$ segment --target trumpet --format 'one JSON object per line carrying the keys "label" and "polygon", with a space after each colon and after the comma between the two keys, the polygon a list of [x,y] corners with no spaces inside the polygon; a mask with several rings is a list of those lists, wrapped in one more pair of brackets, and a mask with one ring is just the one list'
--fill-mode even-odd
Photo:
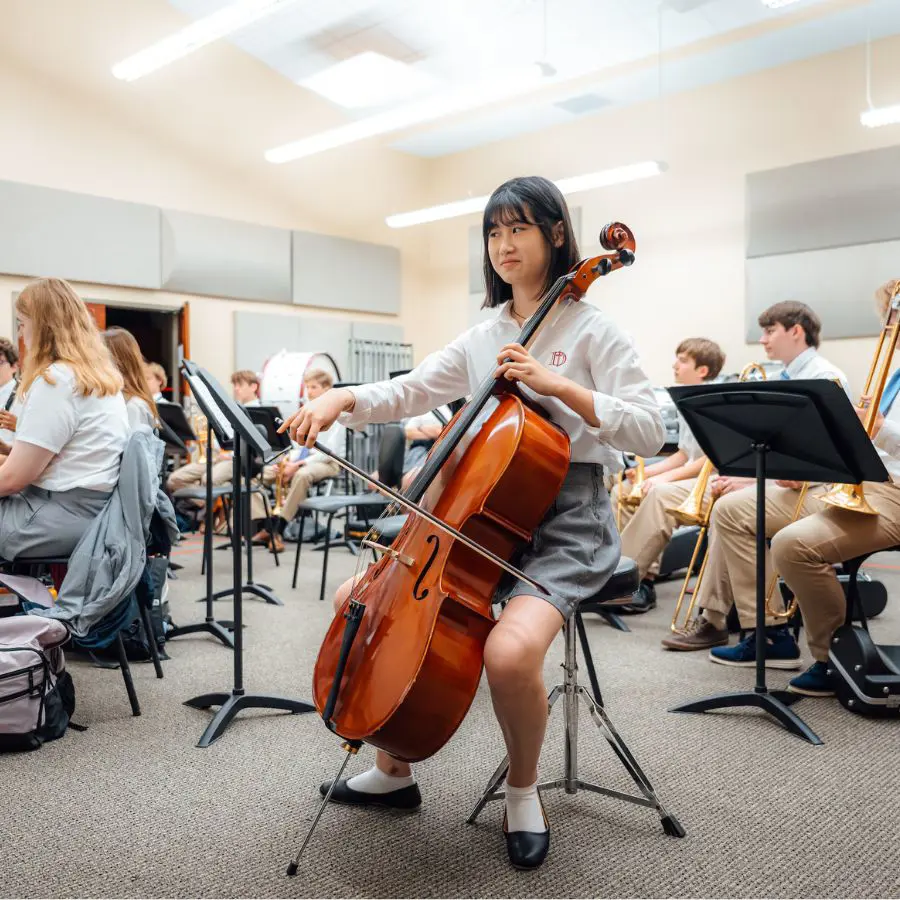
{"label": "trumpet", "polygon": [[[679,619],[701,549],[704,544],[708,531],[711,513],[715,498],[706,498],[706,490],[713,471],[712,461],[707,458],[690,493],[678,507],[667,508],[666,512],[674,518],[680,525],[700,527],[692,555],[671,620],[670,629],[674,634],[687,634],[693,619],[696,600],[705,572],[708,557],[706,553],[691,592],[691,599],[684,614],[683,622],[679,623]],[[749,380],[752,373],[756,372],[758,377],[753,380],[766,380],[766,373],[761,364],[753,362],[747,365],[740,373],[739,380],[743,382]]]}
{"label": "trumpet", "polygon": [[[879,339],[858,407],[865,410],[866,398],[871,396],[864,425],[867,435],[872,437],[883,392],[889,375],[891,364],[900,333],[900,280],[892,288],[884,314]],[[820,498],[822,502],[834,507],[870,515],[879,515],[866,499],[862,484],[838,484]]]}
{"label": "trumpet", "polygon": [[274,490],[275,500],[274,507],[272,510],[272,516],[281,516],[283,508],[283,503],[285,494],[284,485],[284,472],[286,461],[283,456],[276,464],[275,486]]}

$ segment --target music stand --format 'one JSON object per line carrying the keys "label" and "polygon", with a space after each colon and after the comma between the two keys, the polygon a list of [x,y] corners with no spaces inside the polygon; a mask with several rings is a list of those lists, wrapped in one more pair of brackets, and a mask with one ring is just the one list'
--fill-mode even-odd
{"label": "music stand", "polygon": [[188,450],[185,441],[196,441],[197,437],[188,421],[184,411],[181,406],[173,403],[164,402],[157,404],[158,419],[160,423],[160,437],[169,445],[188,454]]}
{"label": "music stand", "polygon": [[765,482],[766,478],[800,481],[848,483],[890,480],[886,470],[842,387],[827,379],[808,380],[710,384],[669,388],[674,402],[697,441],[721,475],[756,478],[756,681],[753,691],[716,695],[675,707],[672,712],[704,712],[716,709],[749,706],[759,708],[773,716],[789,731],[816,745],[823,741],[788,707],[802,695],[767,690],[765,671]]}
{"label": "music stand", "polygon": [[[281,709],[293,713],[313,712],[314,706],[308,702],[267,695],[246,695],[243,685],[242,650],[242,594],[249,586],[242,586],[242,560],[241,543],[243,492],[240,488],[243,470],[242,459],[243,451],[253,448],[265,462],[272,454],[271,448],[248,417],[245,411],[227,395],[220,385],[205,369],[185,360],[183,366],[188,376],[194,376],[194,382],[206,390],[210,399],[212,416],[209,420],[212,427],[220,427],[226,424],[233,433],[233,504],[233,588],[227,593],[234,593],[234,683],[230,693],[221,692],[202,695],[185,701],[185,705],[202,710],[216,705],[220,708],[200,738],[198,746],[207,747],[221,735],[235,715],[247,708]],[[200,404],[203,391],[194,394]]]}
{"label": "music stand", "polygon": [[[214,615],[213,562],[212,544],[213,536],[213,433],[217,427],[217,421],[212,409],[212,400],[194,375],[185,369],[183,374],[208,422],[206,452],[206,496],[204,516],[205,526],[203,549],[206,576],[205,615],[203,622],[175,627],[167,633],[167,639],[173,639],[187,634],[206,633],[213,635],[229,648],[234,649],[234,641],[229,631],[233,626],[233,621],[217,621]],[[170,424],[171,430],[179,439],[183,435],[188,439],[197,440],[181,406],[173,404],[159,404],[160,419]],[[228,434],[218,425],[217,439],[233,439],[233,433]]]}

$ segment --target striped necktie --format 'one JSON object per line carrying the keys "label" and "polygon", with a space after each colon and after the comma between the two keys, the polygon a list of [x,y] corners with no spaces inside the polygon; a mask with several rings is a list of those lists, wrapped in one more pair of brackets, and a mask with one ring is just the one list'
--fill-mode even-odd
{"label": "striped necktie", "polygon": [[787,369],[783,369],[778,377],[782,380],[790,380],[790,376],[788,373]]}
{"label": "striped necktie", "polygon": [[898,393],[900,393],[900,369],[897,369],[892,375],[884,389],[879,407],[881,414],[887,414]]}

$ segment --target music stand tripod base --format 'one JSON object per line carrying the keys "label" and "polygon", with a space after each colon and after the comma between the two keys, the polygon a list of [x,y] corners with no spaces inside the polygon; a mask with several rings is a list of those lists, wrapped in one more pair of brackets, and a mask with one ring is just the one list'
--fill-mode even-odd
{"label": "music stand tripod base", "polygon": [[[565,730],[565,773],[563,778],[538,784],[538,789],[563,788],[569,795],[585,790],[605,795],[627,802],[655,809],[660,818],[664,833],[670,836],[684,837],[686,832],[678,820],[666,810],[656,794],[655,790],[628,747],[617,732],[603,706],[588,690],[577,682],[577,666],[574,616],[569,619],[564,627],[565,655],[563,683],[555,686],[548,696],[548,715],[558,699],[563,698]],[[591,783],[579,778],[577,760],[579,700],[583,700],[595,724],[641,792],[641,797]],[[489,780],[486,788],[467,819],[467,824],[474,824],[486,803],[506,797],[500,786],[508,770],[508,755],[503,760]]]}

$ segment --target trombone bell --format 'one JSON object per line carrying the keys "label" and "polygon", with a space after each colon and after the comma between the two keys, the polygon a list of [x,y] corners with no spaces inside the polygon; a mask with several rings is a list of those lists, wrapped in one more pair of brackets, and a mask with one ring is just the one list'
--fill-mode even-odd
{"label": "trombone bell", "polygon": [[862,484],[842,484],[836,486],[819,499],[824,503],[836,508],[852,511],[868,515],[878,515],[878,511],[871,506],[866,499]]}

